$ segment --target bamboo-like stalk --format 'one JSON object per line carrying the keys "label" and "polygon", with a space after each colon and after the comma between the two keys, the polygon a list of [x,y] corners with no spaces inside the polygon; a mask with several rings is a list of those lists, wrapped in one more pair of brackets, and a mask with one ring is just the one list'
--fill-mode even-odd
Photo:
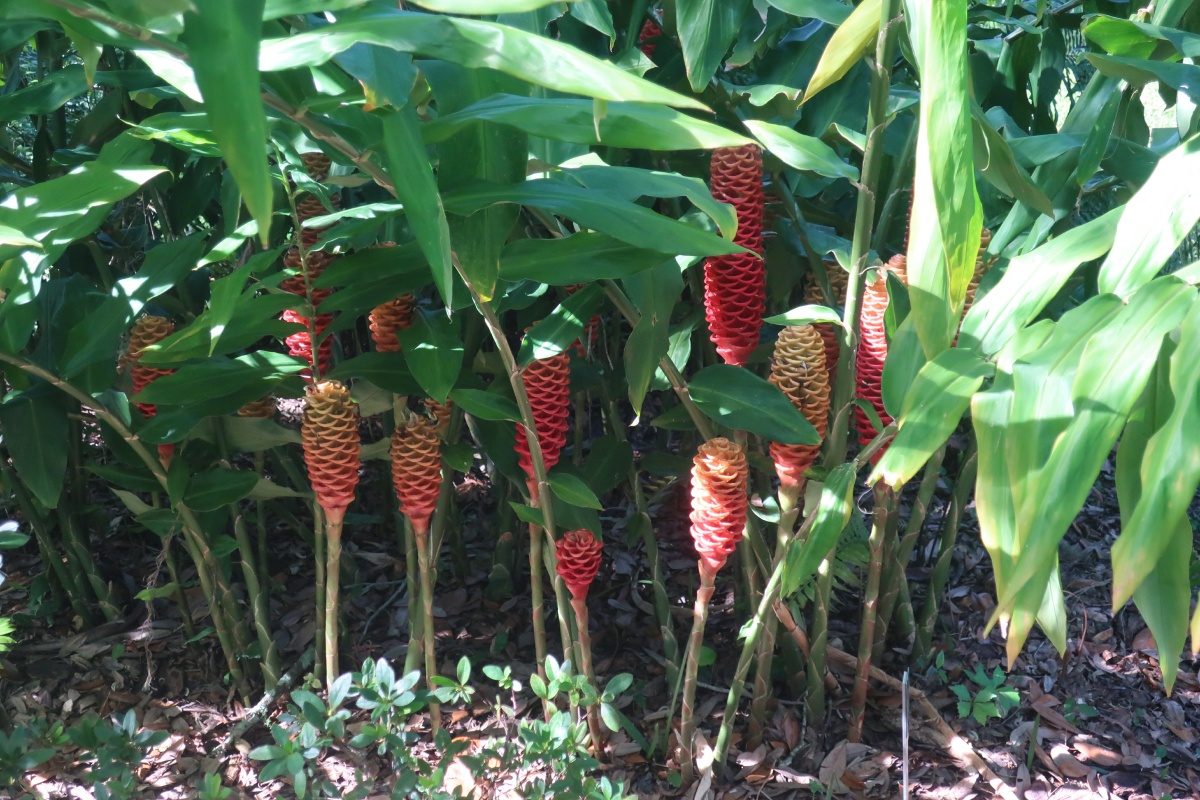
{"label": "bamboo-like stalk", "polygon": [[324,683],[326,679],[326,657],[324,633],[326,629],[327,601],[327,579],[326,526],[323,509],[314,499],[313,507],[314,524],[313,528],[315,577],[316,588],[315,597],[315,617],[315,643],[314,676],[319,683]]}
{"label": "bamboo-like stalk", "polygon": [[[437,676],[436,643],[436,631],[433,620],[433,590],[436,580],[436,553],[431,552],[427,524],[419,527],[413,526],[420,572],[420,589],[422,612],[422,625],[425,677],[427,687],[431,694],[437,689],[432,679]],[[436,733],[441,727],[440,704],[431,697],[429,704],[432,731]]]}
{"label": "bamboo-like stalk", "polygon": [[853,744],[861,741],[872,652],[875,639],[880,581],[884,548],[890,517],[894,513],[895,493],[881,482],[874,486],[874,508],[869,545],[870,555],[861,620],[857,670],[851,697],[850,724],[847,739]]}
{"label": "bamboo-like stalk", "polygon": [[326,550],[324,627],[324,644],[325,674],[327,685],[331,685],[339,673],[339,609],[340,565],[342,546],[342,533],[344,510],[339,509],[332,513],[326,512],[324,537]]}
{"label": "bamboo-like stalk", "polygon": [[974,487],[977,469],[977,460],[974,438],[964,456],[964,462],[953,493],[950,506],[943,521],[938,557],[930,579],[929,589],[925,604],[917,621],[913,655],[914,659],[921,660],[928,657],[938,612],[945,594],[961,514],[967,503]]}
{"label": "bamboo-like stalk", "polygon": [[184,591],[176,558],[174,554],[174,537],[170,536],[163,540],[164,557],[170,579],[175,585],[174,599],[180,610],[181,619],[185,634],[189,640],[195,639],[196,633],[191,614],[191,610]]}
{"label": "bamboo-like stalk", "polygon": [[878,664],[882,658],[887,633],[896,610],[896,602],[907,581],[906,570],[928,512],[928,507],[936,487],[945,453],[944,444],[927,462],[904,532],[895,549],[894,556],[887,561],[881,584],[878,624],[872,658]]}
{"label": "bamboo-like stalk", "polygon": [[79,571],[90,586],[97,600],[98,607],[106,620],[111,621],[118,619],[122,616],[113,596],[111,586],[100,576],[91,553],[90,549],[79,533],[74,515],[66,508],[68,502],[60,502],[57,510],[59,521],[59,528],[63,535],[64,544],[78,566]]}
{"label": "bamboo-like stalk", "polygon": [[[589,684],[600,691],[594,674],[591,656],[591,646],[586,599],[572,597],[571,604],[575,617],[578,633],[576,641],[581,672],[587,679]],[[604,762],[604,739],[600,722],[598,703],[588,706],[587,719],[595,756]]]}
{"label": "bamboo-like stalk", "polygon": [[241,556],[242,571],[251,603],[252,615],[262,657],[262,670],[265,688],[269,690],[274,687],[281,673],[278,654],[271,630],[269,600],[259,581],[254,561],[254,556],[242,511],[236,502],[231,508],[231,512],[234,516],[234,532]]}
{"label": "bamboo-like stalk", "polygon": [[681,707],[680,743],[681,749],[680,766],[683,786],[689,785],[693,781],[694,770],[693,741],[695,733],[694,707],[699,664],[698,660],[703,643],[709,605],[715,590],[715,574],[702,567],[700,571],[700,585],[696,592],[692,628],[685,657],[683,692]]}
{"label": "bamboo-like stalk", "polygon": [[404,669],[405,675],[419,668],[423,661],[424,637],[423,615],[420,608],[421,578],[416,537],[407,517],[397,511],[398,524],[401,529],[406,562],[407,604],[409,632],[409,638]]}
{"label": "bamboo-like stalk", "polygon": [[806,698],[806,706],[811,731],[823,729],[826,711],[825,698],[826,649],[828,644],[828,624],[836,550],[836,544],[819,565],[814,596],[812,620],[809,636],[809,649],[807,653],[807,678],[808,690]]}
{"label": "bamboo-like stalk", "polygon": [[[268,555],[268,534],[264,501],[257,499],[254,502],[255,524],[258,548],[257,552],[258,558],[258,567],[264,583],[270,584],[270,571]],[[257,475],[262,478],[264,473],[265,465],[265,456],[263,452],[254,452],[254,468]]]}

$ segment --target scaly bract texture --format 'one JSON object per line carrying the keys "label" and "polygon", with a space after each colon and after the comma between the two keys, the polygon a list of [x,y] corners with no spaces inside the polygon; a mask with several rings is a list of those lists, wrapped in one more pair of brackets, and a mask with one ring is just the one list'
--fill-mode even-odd
{"label": "scaly bract texture", "polygon": [[[818,331],[812,325],[788,326],[780,334],[776,342],[769,380],[781,390],[823,438],[827,430],[830,404],[830,387],[825,362],[825,345]],[[820,450],[820,445],[791,445],[771,443],[770,451],[778,475],[783,485],[794,486],[799,484],[803,472],[813,465]]]}
{"label": "scaly bract texture", "polygon": [[310,482],[319,503],[327,516],[339,520],[353,500],[359,476],[361,442],[358,429],[359,416],[357,404],[352,401],[349,389],[337,381],[322,381],[307,387],[302,427],[302,445]]}
{"label": "scaly bract texture", "polygon": [[602,543],[589,530],[581,529],[566,532],[556,543],[557,572],[575,599],[580,600],[585,598],[600,566],[602,547]]}
{"label": "scaly bract texture", "polygon": [[701,570],[715,576],[742,539],[748,509],[747,488],[748,466],[744,452],[737,444],[719,436],[702,444],[693,462],[691,489],[691,533],[699,558]]}
{"label": "scaly bract texture", "polygon": [[[888,297],[885,272],[894,268],[903,268],[907,265],[902,254],[893,258],[873,283],[864,287],[860,319],[860,339],[857,356],[856,371],[856,397],[867,401],[876,412],[885,427],[893,420],[886,412],[882,398],[881,380],[888,349],[885,325],[885,316],[888,305]],[[861,408],[855,406],[855,418],[860,444],[867,445],[877,433],[868,416]],[[871,460],[876,462],[886,448],[881,448]]]}
{"label": "scaly bract texture", "polygon": [[408,293],[377,306],[369,314],[369,327],[372,340],[378,352],[400,352],[402,348],[397,336],[399,331],[407,329],[412,325],[416,306],[415,296]]}
{"label": "scaly bract texture", "polygon": [[[128,351],[128,356],[131,363],[131,375],[134,395],[138,394],[151,383],[161,377],[174,373],[174,369],[147,366],[140,363],[140,358],[144,350],[171,335],[175,331],[174,322],[160,316],[149,315],[139,318],[131,329]],[[149,418],[155,416],[156,408],[154,404],[138,402],[136,406],[143,416]]]}
{"label": "scaly bract texture", "polygon": [[[569,356],[563,352],[547,358],[535,360],[522,370],[521,375],[533,414],[536,433],[541,449],[546,470],[550,470],[558,461],[562,449],[566,442],[570,400]],[[531,481],[535,479],[535,472],[525,431],[519,423],[516,430],[515,448],[518,454],[520,465]]]}
{"label": "scaly bract texture", "polygon": [[404,426],[396,428],[392,436],[390,449],[393,483],[401,509],[412,521],[414,529],[420,532],[426,531],[437,502],[442,479],[440,445],[435,422],[427,417],[413,415]]}

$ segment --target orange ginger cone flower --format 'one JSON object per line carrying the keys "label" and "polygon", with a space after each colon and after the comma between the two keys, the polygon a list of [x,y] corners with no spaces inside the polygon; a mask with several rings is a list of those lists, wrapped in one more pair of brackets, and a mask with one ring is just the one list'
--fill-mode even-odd
{"label": "orange ginger cone flower", "polygon": [[278,408],[277,402],[274,396],[268,395],[256,400],[247,403],[237,411],[238,416],[249,418],[269,419],[273,418],[277,412]]}
{"label": "orange ginger cone flower", "polygon": [[748,508],[747,488],[748,464],[744,453],[738,445],[727,439],[718,437],[701,445],[692,465],[691,533],[699,558],[701,572],[715,576],[742,539]]}
{"label": "orange ginger cone flower", "polygon": [[308,152],[301,154],[302,161],[310,177],[313,180],[319,183],[324,182],[327,178],[332,165],[331,159],[322,152]]}
{"label": "orange ginger cone flower", "polygon": [[357,406],[351,399],[349,389],[339,382],[330,380],[307,386],[302,428],[302,445],[309,477],[318,502],[325,512],[328,521],[340,523],[346,509],[353,501],[359,475],[361,442],[358,427],[359,416]]}
{"label": "orange ginger cone flower", "polygon": [[398,332],[409,328],[413,322],[416,304],[414,294],[408,293],[375,307],[369,314],[369,326],[371,337],[378,352],[391,353],[401,351],[401,346],[397,336]]}
{"label": "orange ginger cone flower", "polygon": [[[818,323],[813,326],[823,341],[825,360],[829,383],[832,387],[836,375],[837,367],[840,357],[840,345],[834,325],[830,323]],[[834,296],[831,302],[835,306],[844,306],[848,283],[848,275],[836,261],[824,261],[826,271]],[[806,304],[829,305],[819,285],[811,278],[805,289],[803,300]]]}
{"label": "orange ginger cone flower", "polygon": [[[824,343],[813,325],[788,326],[780,334],[776,343],[769,381],[781,389],[824,439],[827,430],[830,404],[830,388],[825,364]],[[813,465],[820,450],[820,445],[790,445],[771,443],[770,452],[781,482],[781,491],[797,492],[803,480],[802,474]]]}
{"label": "orange ginger cone flower", "polygon": [[392,436],[390,449],[393,483],[402,510],[412,522],[414,530],[420,535],[424,535],[436,506],[442,480],[440,442],[434,421],[422,416],[413,415],[402,427],[398,425]]}
{"label": "orange ginger cone flower", "polygon": [[[171,335],[175,329],[171,321],[163,317],[148,315],[138,319],[131,330],[128,353],[131,363],[131,374],[134,395],[138,394],[151,383],[161,377],[174,373],[174,369],[151,367],[140,363],[140,357],[145,349]],[[169,468],[174,452],[174,444],[159,444],[157,448],[160,461],[164,466]],[[153,418],[157,412],[155,404],[138,402],[134,404],[145,418]]]}
{"label": "orange ginger cone flower", "polygon": [[[547,358],[535,360],[523,369],[521,375],[533,414],[536,431],[546,470],[550,470],[558,461],[566,442],[570,400],[569,356],[564,352]],[[536,479],[525,429],[518,423],[516,433],[515,448],[519,456],[519,463],[532,484]]]}
{"label": "orange ginger cone flower", "polygon": [[452,408],[452,403],[448,400],[443,404],[432,398],[426,397],[423,402],[427,412],[434,421],[436,431],[439,437],[444,439],[448,432]]}
{"label": "orange ginger cone flower", "polygon": [[600,566],[602,547],[602,543],[588,530],[582,529],[567,532],[556,542],[557,572],[575,599],[584,600]]}
{"label": "orange ginger cone flower", "polygon": [[764,201],[761,152],[756,144],[719,149],[713,152],[711,168],[711,190],[715,199],[732,204],[737,212],[738,227],[735,242],[752,252],[710,258],[705,261],[705,310],[711,338],[725,363],[743,366],[758,344],[765,305],[765,271],[761,257],[763,250],[762,223]]}
{"label": "orange ginger cone flower", "polygon": [[[856,369],[856,394],[858,398],[868,401],[879,416],[881,423],[885,426],[891,423],[892,419],[885,410],[882,398],[881,381],[888,350],[885,326],[885,316],[888,304],[885,272],[894,266],[900,266],[902,256],[894,256],[885,269],[880,271],[876,281],[864,288],[860,321],[860,339]],[[874,439],[877,433],[868,416],[862,409],[856,406],[855,417],[860,443],[864,446]],[[887,448],[882,448],[873,456],[872,461],[876,462]]]}

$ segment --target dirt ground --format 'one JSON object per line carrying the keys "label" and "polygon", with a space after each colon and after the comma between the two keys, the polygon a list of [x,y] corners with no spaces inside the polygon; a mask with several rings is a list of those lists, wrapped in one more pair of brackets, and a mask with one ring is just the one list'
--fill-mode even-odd
{"label": "dirt ground", "polygon": [[[979,636],[994,600],[989,563],[968,510],[960,535],[937,639],[942,663],[912,668],[911,681],[941,713],[942,727],[911,711],[909,771],[912,797],[956,800],[997,795],[977,769],[963,766],[964,747],[1005,782],[999,793],[1036,800],[1099,797],[1131,798],[1200,797],[1200,682],[1195,659],[1182,662],[1173,695],[1165,696],[1153,640],[1133,607],[1111,614],[1108,550],[1118,531],[1116,497],[1109,468],[1063,542],[1060,555],[1070,623],[1068,651],[1061,658],[1037,631],[1006,679],[1019,698],[1019,707],[985,723],[961,716],[953,686],[976,688],[966,673],[1005,665],[1002,635]],[[142,726],[170,733],[141,768],[146,797],[193,797],[198,776],[217,771],[242,799],[293,796],[282,781],[260,783],[245,753],[270,739],[263,723],[250,728],[222,760],[213,755],[245,710],[222,681],[223,663],[213,636],[188,646],[173,605],[129,602],[130,617],[89,630],[76,630],[65,614],[53,619],[22,618],[18,645],[0,661],[3,705],[16,726],[37,717],[69,723],[88,711],[107,716],[134,709]],[[895,686],[873,683],[864,745],[845,743],[851,673],[835,661],[827,720],[805,720],[804,699],[780,679],[764,745],[751,753],[732,747],[737,760],[729,779],[706,782],[700,797],[737,798],[825,797],[824,785],[843,797],[900,797],[902,772],[901,697]],[[533,670],[527,580],[517,575],[515,595],[499,599],[488,589],[495,537],[482,520],[491,518],[487,488],[477,475],[458,478],[462,546],[444,551],[436,607],[441,664],[448,675],[463,654],[471,657],[481,687],[483,664],[508,662],[522,678]],[[606,559],[589,599],[596,673],[601,678],[628,671],[639,680],[623,700],[623,712],[645,731],[662,722],[668,697],[641,544],[626,544],[625,507],[606,509]],[[358,576],[346,589],[347,665],[382,656],[401,664],[408,635],[402,553],[389,526],[367,512],[347,518],[347,553]],[[284,668],[308,650],[313,641],[311,552],[288,529],[275,530],[272,604]],[[695,568],[679,484],[658,482],[652,510],[680,638],[687,633]],[[733,570],[727,570],[714,600],[706,641],[719,657],[701,672],[697,706],[701,727],[714,737],[736,658]],[[130,596],[152,579],[158,542],[113,508],[114,522],[94,543],[108,577]],[[649,760],[625,734],[616,734],[604,772],[644,798],[697,796],[696,789],[672,789],[661,751]],[[42,797],[90,797],[84,764],[68,748],[28,779]],[[28,614],[28,584],[40,567],[32,548],[8,554],[0,615]],[[856,652],[857,588],[852,583],[839,587],[830,643],[847,652]],[[486,701],[469,708],[445,709],[445,721],[456,736],[479,738],[500,733]],[[334,780],[348,780],[356,768],[373,775],[384,766],[373,755],[343,748],[323,765]],[[909,575],[915,588],[927,578],[936,549],[935,535],[924,534]],[[897,678],[908,665],[902,653],[889,652],[881,668]],[[937,493],[929,521],[936,522],[947,500],[944,486]],[[204,600],[193,591],[193,614],[202,625]],[[957,736],[954,754],[945,742],[946,725]],[[428,731],[428,719],[413,719],[415,728]]]}

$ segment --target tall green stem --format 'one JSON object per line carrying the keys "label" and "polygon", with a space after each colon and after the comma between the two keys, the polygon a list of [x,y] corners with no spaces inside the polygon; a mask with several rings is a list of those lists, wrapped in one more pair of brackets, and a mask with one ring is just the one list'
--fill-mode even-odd
{"label": "tall green stem", "polygon": [[709,605],[715,589],[715,575],[701,564],[700,571],[700,585],[696,593],[693,617],[693,623],[685,658],[683,693],[681,704],[681,729],[680,738],[681,752],[680,765],[683,786],[687,786],[692,782],[694,773],[693,741],[695,734],[694,708],[699,665],[698,662],[703,643]]}
{"label": "tall green stem", "polygon": [[325,596],[325,622],[324,626],[325,670],[327,686],[331,686],[339,673],[339,610],[340,564],[342,545],[343,512],[339,510],[332,513],[326,511],[325,539],[326,543]]}
{"label": "tall green stem", "polygon": [[406,583],[409,637],[404,670],[406,674],[420,668],[423,658],[423,619],[420,607],[420,597],[422,580],[419,563],[417,541],[411,525],[406,516],[397,511],[396,515],[401,529],[405,553],[406,569]]}
{"label": "tall green stem", "polygon": [[[437,676],[436,643],[436,631],[433,620],[433,589],[436,582],[436,553],[431,552],[427,526],[420,528],[413,526],[420,571],[423,639],[426,685],[431,694],[437,689],[432,680]],[[441,728],[440,704],[431,698],[429,705],[432,731],[436,733]]]}
{"label": "tall green stem", "polygon": [[314,524],[313,529],[314,545],[316,624],[314,674],[319,683],[326,680],[326,659],[325,638],[327,607],[327,545],[326,526],[323,509],[314,499]]}
{"label": "tall green stem", "polygon": [[[596,681],[592,666],[590,633],[588,627],[588,614],[586,599],[578,599],[573,597],[570,603],[574,612],[578,634],[577,642],[579,655],[580,669],[590,685],[599,692],[600,688]],[[588,707],[587,715],[589,730],[592,740],[594,754],[599,760],[604,761],[604,742],[599,715],[599,704],[595,703]]]}
{"label": "tall green stem", "polygon": [[869,542],[870,557],[861,619],[857,669],[851,699],[850,724],[848,740],[853,743],[860,742],[865,712],[869,672],[876,629],[878,599],[884,547],[890,515],[894,513],[895,493],[880,481],[874,488],[875,505]]}
{"label": "tall green stem", "polygon": [[975,485],[977,462],[974,438],[964,455],[965,459],[953,493],[950,506],[943,520],[938,557],[931,576],[926,602],[917,621],[913,657],[918,660],[926,658],[929,654],[938,613],[945,594],[957,533],[963,510],[968,502]]}

